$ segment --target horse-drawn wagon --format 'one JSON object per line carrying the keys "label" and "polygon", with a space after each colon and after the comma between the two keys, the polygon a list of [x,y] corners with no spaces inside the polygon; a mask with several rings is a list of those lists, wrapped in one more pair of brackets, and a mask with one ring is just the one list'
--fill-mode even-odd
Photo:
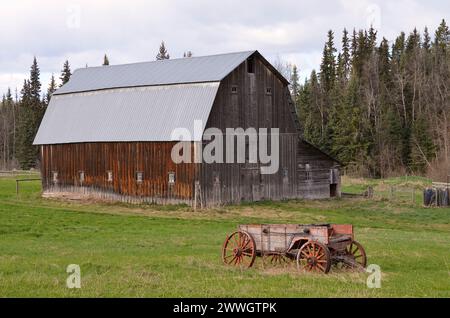
{"label": "horse-drawn wagon", "polygon": [[353,225],[326,224],[306,225],[282,224],[262,224],[260,225],[240,225],[237,231],[226,237],[222,251],[222,257],[224,264],[243,267],[251,267],[254,263],[256,256],[264,257],[274,264],[279,264],[292,260],[296,260],[298,269],[328,273],[332,265],[348,268],[365,268],[367,260],[365,251],[362,245],[354,240]]}

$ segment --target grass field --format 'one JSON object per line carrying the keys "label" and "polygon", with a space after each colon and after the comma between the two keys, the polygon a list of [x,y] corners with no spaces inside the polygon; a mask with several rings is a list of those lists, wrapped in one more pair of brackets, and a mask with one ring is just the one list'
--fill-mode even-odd
{"label": "grass field", "polygon": [[[90,297],[94,296],[141,297],[408,297],[450,297],[450,209],[424,209],[419,203],[421,194],[417,191],[417,202],[393,202],[382,198],[377,200],[351,199],[312,201],[267,202],[199,211],[195,212],[184,206],[132,206],[117,204],[62,202],[40,199],[40,182],[30,182],[22,186],[20,195],[16,197],[14,178],[0,178],[0,297]],[[356,228],[356,237],[366,248],[369,264],[378,264],[382,271],[382,285],[380,289],[370,289],[365,285],[368,274],[335,270],[328,275],[297,273],[294,266],[283,268],[272,268],[257,260],[255,267],[245,271],[225,267],[220,260],[221,245],[227,233],[232,232],[239,223],[309,223],[314,222],[352,223]],[[66,267],[70,264],[79,264],[81,269],[81,289],[67,289],[66,284]],[[364,189],[367,184],[381,186],[379,181],[345,179],[344,190],[357,192]],[[406,183],[404,179],[393,179],[382,182],[388,184]],[[410,179],[416,186],[428,181]]]}

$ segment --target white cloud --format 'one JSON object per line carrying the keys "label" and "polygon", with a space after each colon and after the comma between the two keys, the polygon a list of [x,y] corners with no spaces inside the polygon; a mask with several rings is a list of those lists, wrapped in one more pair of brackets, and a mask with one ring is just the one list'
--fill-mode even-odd
{"label": "white cloud", "polygon": [[379,12],[380,34],[392,39],[402,30],[409,31],[416,25],[421,31],[426,24],[432,29],[438,25],[444,14],[450,12],[450,3],[441,1],[430,0],[425,3],[417,0],[384,1],[378,0],[345,0],[320,2],[291,0],[233,0],[220,2],[207,0],[167,0],[155,1],[133,0],[124,1],[90,0],[43,0],[39,1],[24,0],[3,2],[0,14],[0,42],[2,46],[0,53],[0,93],[5,91],[7,87],[20,87],[27,74],[34,55],[36,55],[41,69],[43,82],[47,80],[53,71],[58,78],[64,60],[68,58],[73,68],[98,65],[102,62],[103,54],[107,53],[112,64],[134,62],[154,59],[161,40],[165,40],[171,57],[181,57],[184,51],[190,50],[199,55],[254,49],[258,49],[272,61],[278,54],[282,58],[298,65],[303,75],[307,74],[320,63],[320,57],[327,30],[332,29],[336,32],[336,44],[339,45],[342,29],[365,28],[369,21],[377,21],[377,12]]}

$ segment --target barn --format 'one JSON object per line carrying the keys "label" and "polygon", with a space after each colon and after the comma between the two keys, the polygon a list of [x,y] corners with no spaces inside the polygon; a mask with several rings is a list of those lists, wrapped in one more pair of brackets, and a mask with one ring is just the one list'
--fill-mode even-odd
{"label": "barn", "polygon": [[[163,204],[184,203],[197,206],[212,206],[224,204],[237,204],[245,201],[278,200],[299,198],[316,199],[340,196],[340,163],[302,139],[302,132],[288,87],[289,83],[258,51],[233,53],[110,66],[90,67],[76,70],[68,83],[57,90],[52,97],[34,141],[40,148],[43,195],[62,196],[76,195],[135,203],[141,202]],[[175,162],[172,155],[174,147],[183,145],[182,155],[190,149],[194,154],[203,151],[213,139],[206,134],[212,128],[226,132],[228,128],[277,130],[279,145],[278,169],[270,173],[262,173],[263,164],[260,159],[248,160],[249,139],[244,136],[246,153],[243,161],[209,162],[202,160]],[[182,139],[174,138],[173,131],[181,128],[189,134]],[[236,149],[227,145],[222,150],[231,157],[236,159]]]}

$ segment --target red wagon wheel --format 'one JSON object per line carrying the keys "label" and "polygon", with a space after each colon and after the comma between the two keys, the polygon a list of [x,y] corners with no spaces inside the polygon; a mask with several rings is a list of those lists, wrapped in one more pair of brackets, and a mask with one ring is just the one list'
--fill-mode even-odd
{"label": "red wagon wheel", "polygon": [[349,262],[345,262],[346,267],[351,267],[349,268],[360,266],[365,269],[367,263],[367,259],[365,251],[363,247],[360,243],[356,241],[352,241],[346,248],[345,253],[346,258],[350,261]]}
{"label": "red wagon wheel", "polygon": [[224,243],[222,253],[222,258],[224,263],[228,265],[238,266],[243,267],[250,268],[253,264],[255,260],[256,254],[256,246],[254,241],[252,237],[246,232],[238,231],[228,236]]}
{"label": "red wagon wheel", "polygon": [[297,266],[299,270],[315,271],[319,272],[328,273],[330,269],[331,265],[331,256],[328,248],[324,244],[315,241],[311,241],[306,243],[302,246],[298,252],[297,257]]}

